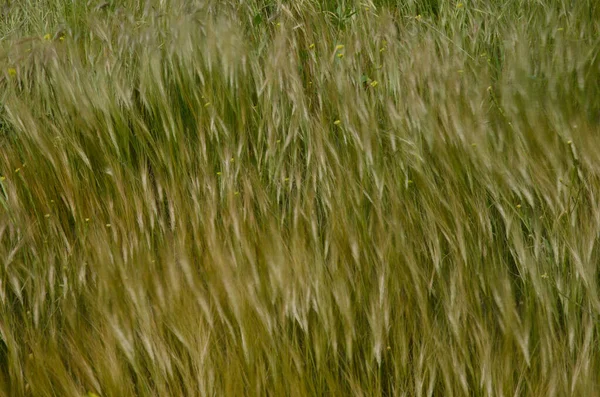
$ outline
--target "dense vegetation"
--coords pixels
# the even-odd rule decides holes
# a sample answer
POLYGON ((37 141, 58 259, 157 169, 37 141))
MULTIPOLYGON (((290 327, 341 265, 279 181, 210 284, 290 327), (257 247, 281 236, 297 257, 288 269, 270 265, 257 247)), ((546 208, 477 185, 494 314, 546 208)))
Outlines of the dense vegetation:
POLYGON ((600 4, 593 0, 476 0, 460 2, 436 0, 321 1, 215 0, 138 0, 108 1, 28 0, 5 2, 0 11, 0 393, 7 396, 318 396, 463 396, 591 396, 600 391, 600 139, 600 4))

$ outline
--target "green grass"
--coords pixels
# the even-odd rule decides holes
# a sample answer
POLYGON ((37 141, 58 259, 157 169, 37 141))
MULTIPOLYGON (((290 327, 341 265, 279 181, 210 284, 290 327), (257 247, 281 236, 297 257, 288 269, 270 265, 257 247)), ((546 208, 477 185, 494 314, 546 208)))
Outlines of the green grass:
POLYGON ((189 0, 107 1, 30 0, 5 2, 0 19, 0 396, 264 396, 593 396, 600 390, 600 140, 600 6, 594 0, 346 1, 189 0))

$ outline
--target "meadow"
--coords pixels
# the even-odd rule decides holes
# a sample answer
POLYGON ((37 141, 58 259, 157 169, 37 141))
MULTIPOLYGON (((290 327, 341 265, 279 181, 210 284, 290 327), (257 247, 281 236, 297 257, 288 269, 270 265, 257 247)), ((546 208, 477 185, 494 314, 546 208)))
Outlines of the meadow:
POLYGON ((112 1, 25 0, 0 3, 0 396, 600 396, 600 4, 595 0, 343 0, 134 0, 112 1))

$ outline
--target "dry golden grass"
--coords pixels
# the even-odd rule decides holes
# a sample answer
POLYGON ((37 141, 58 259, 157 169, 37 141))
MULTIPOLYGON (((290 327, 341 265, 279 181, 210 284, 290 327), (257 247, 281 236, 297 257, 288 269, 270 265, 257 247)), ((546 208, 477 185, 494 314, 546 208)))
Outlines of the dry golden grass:
POLYGON ((600 156, 600 6, 591 0, 531 2, 526 0, 449 2, 428 0, 346 2, 298 1, 167 0, 108 2, 27 1, 4 5, 0 29, 0 396, 318 396, 464 396, 592 396, 600 390, 599 314, 600 156))

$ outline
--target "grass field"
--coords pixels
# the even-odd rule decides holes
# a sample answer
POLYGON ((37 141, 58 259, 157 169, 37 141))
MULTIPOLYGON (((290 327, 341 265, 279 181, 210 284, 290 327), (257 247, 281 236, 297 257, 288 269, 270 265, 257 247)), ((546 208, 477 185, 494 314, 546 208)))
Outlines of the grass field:
POLYGON ((356 1, 182 0, 114 1, 22 0, 0 4, 0 396, 600 396, 600 4, 595 0, 388 0, 356 1))

